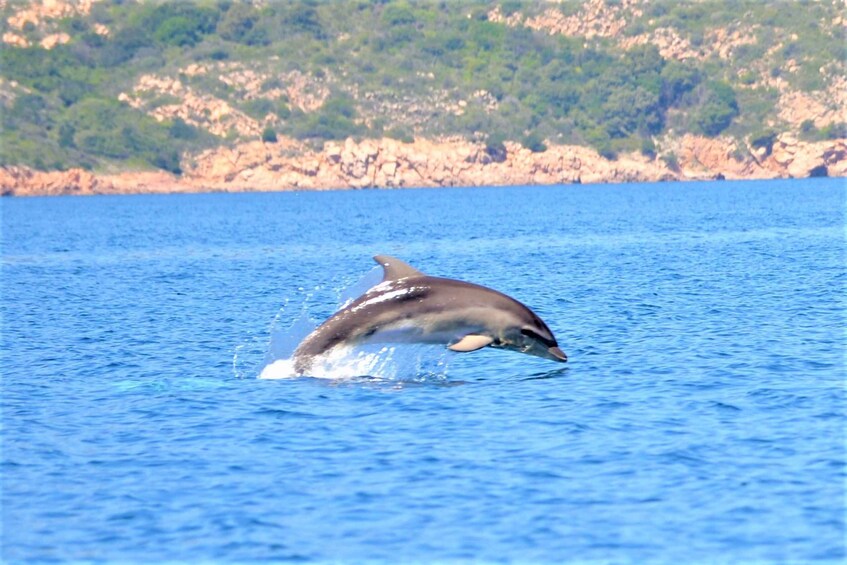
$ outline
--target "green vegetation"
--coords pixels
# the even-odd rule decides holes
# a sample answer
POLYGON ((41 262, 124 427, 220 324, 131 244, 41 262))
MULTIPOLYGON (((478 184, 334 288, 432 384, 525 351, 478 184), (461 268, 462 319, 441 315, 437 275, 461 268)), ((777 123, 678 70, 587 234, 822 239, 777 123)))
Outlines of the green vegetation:
POLYGON ((765 154, 770 155, 772 150, 773 144, 776 140, 777 136, 777 132, 771 129, 766 129, 766 130, 753 134, 749 139, 750 146, 756 149, 765 149, 765 154))
POLYGON ((272 127, 268 126, 263 130, 261 138, 263 142, 267 142, 274 143, 278 141, 277 135, 275 131, 272 127))
POLYGON ((806 120, 801 125, 800 129, 801 137, 809 141, 818 141, 836 139, 843 139, 847 138, 847 123, 836 123, 830 124, 821 128, 816 127, 811 120, 806 120))
MULTIPOLYGON (((778 76, 804 92, 828 87, 824 67, 833 77, 844 72, 845 45, 819 23, 833 20, 838 9, 829 3, 764 3, 752 0, 701 3, 660 1, 645 4, 641 15, 630 20, 623 33, 632 36, 671 27, 694 48, 705 47, 713 29, 742 30, 756 40, 736 46, 731 58, 665 59, 652 44, 623 49, 609 37, 587 41, 490 21, 487 14, 498 4, 502 14, 536 15, 554 6, 568 16, 579 12, 580 4, 482 0, 451 2, 396 0, 298 0, 257 4, 227 0, 144 2, 105 0, 94 4, 91 13, 54 22, 54 29, 70 34, 71 42, 51 49, 3 47, 0 51, 1 164, 23 164, 43 169, 143 166, 178 172, 181 154, 244 139, 234 131, 218 137, 203 129, 204 119, 154 120, 150 111, 182 102, 175 93, 141 93, 141 105, 118 102, 120 93, 132 94, 140 77, 152 74, 176 79, 199 96, 221 99, 259 124, 258 138, 270 143, 281 134, 319 145, 326 140, 385 135, 408 143, 421 136, 457 135, 486 141, 486 152, 496 161, 505 155, 504 141, 515 140, 537 153, 546 150, 546 142, 588 144, 610 158, 625 150, 655 157, 655 139, 666 134, 732 135, 768 149, 780 124, 776 111, 777 92, 761 78, 778 76), (285 92, 292 72, 320 85, 326 98, 317 110, 303 111, 285 92), (228 78, 229 69, 250 70, 263 79, 259 92, 248 95, 228 78), (212 71, 187 75, 182 71, 195 63, 212 71), (107 36, 96 33, 99 25, 109 28, 107 36)), ((812 124, 799 133, 810 140, 844 136, 843 124, 819 129, 812 124)), ((7 16, 20 1, 0 7, 0 33, 8 30, 7 16)), ((37 44, 40 31, 30 26, 23 33, 37 44)))

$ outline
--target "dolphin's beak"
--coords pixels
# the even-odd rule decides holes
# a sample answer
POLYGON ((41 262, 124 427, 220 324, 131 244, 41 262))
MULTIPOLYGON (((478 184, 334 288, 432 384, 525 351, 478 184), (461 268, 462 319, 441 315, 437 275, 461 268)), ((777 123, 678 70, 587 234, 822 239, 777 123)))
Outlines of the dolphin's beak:
POLYGON ((554 346, 547 349, 548 352, 551 358, 563 362, 567 362, 567 356, 558 346, 554 346))

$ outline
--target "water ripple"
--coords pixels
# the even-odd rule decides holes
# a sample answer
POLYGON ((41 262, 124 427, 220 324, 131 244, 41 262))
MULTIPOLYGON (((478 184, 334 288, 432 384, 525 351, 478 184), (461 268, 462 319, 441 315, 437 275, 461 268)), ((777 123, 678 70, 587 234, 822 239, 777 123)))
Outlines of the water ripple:
POLYGON ((213 562, 284 561, 350 562, 781 561, 845 560, 845 413, 844 362, 847 315, 843 185, 833 181, 410 191, 3 200, 2 297, 2 534, 0 556, 4 561, 213 562), (562 367, 507 352, 444 353, 441 365, 405 364, 406 370, 346 379, 256 379, 265 365, 288 355, 297 334, 332 313, 377 253, 393 253, 437 275, 468 279, 514 294, 548 320, 571 361, 562 367))

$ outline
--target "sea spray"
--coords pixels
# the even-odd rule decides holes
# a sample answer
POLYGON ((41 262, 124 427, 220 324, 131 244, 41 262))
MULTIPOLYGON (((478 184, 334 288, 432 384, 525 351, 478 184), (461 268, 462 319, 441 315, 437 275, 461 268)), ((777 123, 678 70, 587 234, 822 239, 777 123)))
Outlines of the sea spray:
MULTIPOLYGON (((403 344, 391 345, 369 344, 361 347, 336 347, 324 355, 315 358, 308 373, 308 377, 336 380, 344 380, 361 378, 391 381, 420 382, 443 381, 447 379, 448 359, 449 352, 441 346, 426 344, 403 344)), ((281 379, 302 377, 295 370, 292 358, 280 358, 265 366, 259 375, 260 379, 281 379)))
MULTIPOLYGON (((449 353, 444 347, 425 344, 367 344, 359 346, 335 348, 326 355, 316 358, 309 372, 310 377, 335 380, 365 378, 395 381, 446 381, 449 353)), ((257 376, 262 379, 281 379, 302 377, 295 370, 292 355, 298 345, 318 324, 313 313, 328 289, 318 286, 311 290, 299 289, 300 295, 286 298, 270 324, 265 337, 255 337, 236 347, 233 357, 233 373, 240 378, 257 376)), ((376 266, 353 284, 349 282, 331 286, 335 295, 336 311, 340 310, 381 281, 382 269, 376 266)))

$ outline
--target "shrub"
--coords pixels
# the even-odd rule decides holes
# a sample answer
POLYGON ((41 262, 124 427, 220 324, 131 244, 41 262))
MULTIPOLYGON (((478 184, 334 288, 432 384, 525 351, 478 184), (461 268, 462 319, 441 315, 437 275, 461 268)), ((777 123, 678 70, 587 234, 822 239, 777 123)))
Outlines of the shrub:
POLYGON ((404 143, 413 143, 415 139, 411 130, 407 127, 401 125, 389 129, 384 132, 385 137, 386 137, 400 141, 404 143))
POLYGON ((847 138, 847 123, 833 123, 821 128, 820 132, 823 139, 833 140, 836 139, 843 139, 847 138))
POLYGON ((765 155, 770 155, 772 150, 773 144, 777 136, 777 132, 771 129, 768 129, 752 134, 749 142, 751 147, 758 149, 765 148, 765 155))
POLYGON ((75 128, 71 125, 66 123, 62 123, 59 129, 59 133, 58 142, 61 147, 71 148, 75 147, 75 143, 74 136, 76 132, 75 128))
POLYGON ((738 115, 739 111, 734 92, 730 85, 724 82, 713 82, 707 85, 703 103, 693 114, 693 124, 698 131, 710 137, 714 137, 726 129, 738 115))
POLYGON ((800 133, 805 135, 809 135, 814 133, 817 129, 815 125, 814 120, 810 119, 806 119, 801 123, 800 128, 800 133))
POLYGON ((237 2, 231 6, 218 24, 217 31, 221 38, 228 41, 247 43, 250 34, 259 19, 259 14, 255 7, 245 2, 237 2))
POLYGON ((547 151, 547 146, 544 142, 543 138, 534 130, 524 137, 520 144, 534 153, 541 153, 547 151))
POLYGON ((656 155, 656 147, 654 142, 652 138, 648 137, 641 138, 641 143, 640 152, 645 156, 651 159, 655 159, 656 155))
POLYGON ((179 154, 176 150, 163 149, 155 154, 152 160, 152 164, 158 168, 162 169, 177 175, 182 173, 179 154))
POLYGON ((320 21, 316 7, 316 3, 306 0, 302 0, 292 4, 288 9, 283 19, 285 25, 300 33, 307 33, 311 35, 316 39, 321 40, 326 38, 326 34, 320 21))
POLYGON ((284 120, 288 119, 291 115, 291 110, 285 102, 284 98, 273 99, 265 98, 254 98, 245 102, 242 108, 247 115, 260 121, 264 120, 268 114, 275 114, 279 119, 284 120))
POLYGON ((189 141, 194 141, 200 136, 197 128, 188 124, 181 118, 177 117, 170 126, 168 132, 171 138, 189 141))
POLYGON ((713 137, 718 135, 730 125, 737 112, 719 104, 709 103, 700 108, 694 118, 694 123, 698 131, 706 136, 713 137))
POLYGON ((755 83, 758 77, 754 72, 750 71, 744 71, 739 78, 740 82, 745 85, 751 85, 755 83))
POLYGON ((37 94, 22 94, 15 99, 12 110, 16 117, 30 123, 40 126, 46 125, 47 121, 47 104, 44 98, 37 94))
POLYGON ((64 128, 60 127, 59 140, 73 141, 76 147, 86 153, 89 158, 111 160, 141 161, 177 174, 180 174, 180 154, 187 143, 206 144, 208 135, 179 120, 169 123, 160 123, 139 111, 110 98, 89 98, 75 105, 69 110, 64 128))
POLYGON ((365 127, 342 115, 333 114, 321 111, 316 113, 300 115, 296 118, 293 128, 293 134, 297 139, 322 141, 331 140, 342 140, 347 138, 364 134, 367 131, 365 127))
POLYGON ((354 119, 357 115, 357 111, 355 106, 355 102, 349 95, 343 94, 336 94, 326 100, 322 108, 323 112, 330 114, 335 114, 345 117, 343 118, 354 119))
POLYGON ((608 144, 602 144, 597 148, 600 155, 606 159, 612 161, 617 160, 618 155, 610 141, 608 144))
POLYGON ((611 160, 617 159, 617 153, 612 143, 612 139, 606 129, 600 125, 586 131, 584 135, 587 142, 598 151, 599 154, 605 158, 611 160))
POLYGON ((675 153, 669 152, 661 156, 661 160, 665 162, 669 169, 675 171, 679 171, 679 163, 678 158, 675 153))
POLYGON ((495 132, 488 135, 486 142, 485 151, 491 158, 494 162, 504 162, 507 156, 507 151, 504 143, 506 138, 505 135, 499 132, 495 132))
POLYGON ((392 26, 411 24, 415 22, 415 17, 412 11, 408 5, 400 4, 392 4, 385 7, 382 14, 381 19, 383 23, 392 26))
POLYGON ((274 102, 265 98, 257 98, 245 102, 242 108, 247 115, 258 120, 263 120, 268 114, 273 112, 275 108, 274 102))
POLYGON ((165 44, 182 47, 195 45, 199 40, 199 36, 197 26, 191 21, 184 17, 174 17, 166 20, 157 28, 154 37, 159 41, 165 44))
POLYGON ((106 47, 100 51, 100 63, 107 67, 114 67, 125 63, 133 58, 139 50, 149 46, 150 42, 149 35, 141 29, 136 27, 125 27, 115 31, 111 36, 106 47))
POLYGON ((661 87, 660 96, 663 104, 667 106, 676 105, 701 82, 701 74, 699 70, 690 66, 677 61, 671 61, 666 64, 661 73, 661 87))
POLYGON ((523 6, 522 2, 518 0, 505 0, 501 5, 501 13, 506 16, 510 16, 516 12, 519 12, 523 6))
POLYGON ((268 126, 263 129, 261 138, 263 142, 270 143, 276 143, 278 139, 275 131, 272 127, 268 126))
POLYGON ((229 59, 230 55, 226 49, 220 47, 218 48, 214 48, 209 54, 209 59, 216 61, 221 61, 229 59))
POLYGON ((637 132, 657 133, 661 130, 663 123, 663 117, 660 111, 658 96, 639 86, 632 90, 625 89, 615 90, 602 107, 602 122, 611 137, 618 138, 627 137, 637 132))

